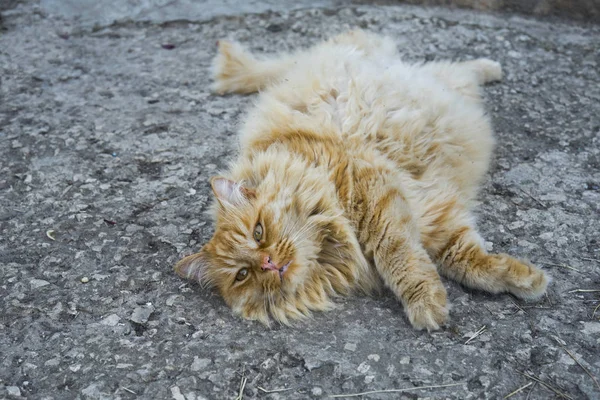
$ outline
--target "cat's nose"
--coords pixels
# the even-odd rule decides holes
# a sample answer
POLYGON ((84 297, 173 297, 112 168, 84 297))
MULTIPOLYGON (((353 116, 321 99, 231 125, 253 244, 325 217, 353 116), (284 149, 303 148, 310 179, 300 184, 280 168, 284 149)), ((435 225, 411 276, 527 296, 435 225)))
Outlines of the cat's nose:
POLYGON ((268 270, 274 270, 278 272, 279 268, 276 263, 273 262, 270 256, 266 255, 263 258, 261 268, 263 271, 268 270))

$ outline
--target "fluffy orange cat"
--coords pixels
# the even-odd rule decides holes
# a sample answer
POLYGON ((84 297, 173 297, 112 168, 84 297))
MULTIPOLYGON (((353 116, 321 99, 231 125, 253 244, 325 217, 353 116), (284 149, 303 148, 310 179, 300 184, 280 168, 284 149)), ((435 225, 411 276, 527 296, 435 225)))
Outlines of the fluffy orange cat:
POLYGON ((492 130, 481 103, 480 84, 501 79, 501 65, 488 59, 456 62, 402 63, 392 40, 362 31, 351 31, 304 51, 272 58, 257 59, 236 43, 221 40, 214 64, 215 90, 219 93, 262 92, 240 131, 241 152, 228 171, 210 181, 216 198, 212 210, 216 224, 215 236, 197 253, 184 258, 174 267, 179 275, 217 288, 236 314, 268 324, 271 317, 283 323, 333 306, 331 298, 358 289, 368 293, 384 285, 400 299, 413 328, 436 330, 449 318, 446 292, 439 273, 469 287, 494 293, 509 292, 522 299, 536 299, 545 293, 549 277, 533 265, 504 254, 487 254, 475 226, 471 211, 478 187, 487 170, 493 145, 492 130))

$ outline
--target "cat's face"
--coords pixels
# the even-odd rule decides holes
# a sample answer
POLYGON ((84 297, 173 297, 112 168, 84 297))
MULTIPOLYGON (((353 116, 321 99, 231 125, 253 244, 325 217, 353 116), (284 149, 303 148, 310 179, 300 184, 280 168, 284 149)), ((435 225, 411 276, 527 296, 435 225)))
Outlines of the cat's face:
POLYGON ((215 195, 216 230, 213 237, 198 253, 187 257, 180 261, 175 268, 179 275, 217 288, 229 306, 245 318, 256 319, 268 324, 270 315, 278 321, 288 324, 288 318, 296 318, 307 314, 314 309, 324 309, 330 307, 329 296, 333 290, 319 261, 327 238, 327 227, 331 220, 322 199, 309 193, 301 188, 267 181, 255 188, 248 188, 225 178, 217 177, 210 181, 215 195))

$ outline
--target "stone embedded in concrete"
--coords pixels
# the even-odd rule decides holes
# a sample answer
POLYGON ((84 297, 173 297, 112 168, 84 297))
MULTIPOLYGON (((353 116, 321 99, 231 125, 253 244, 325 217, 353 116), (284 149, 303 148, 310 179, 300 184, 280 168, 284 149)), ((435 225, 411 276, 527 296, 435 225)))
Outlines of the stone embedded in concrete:
POLYGON ((136 307, 132 313, 130 317, 130 320, 134 322, 139 324, 143 324, 147 323, 149 318, 154 311, 156 309, 151 305, 143 305, 145 306, 136 307))

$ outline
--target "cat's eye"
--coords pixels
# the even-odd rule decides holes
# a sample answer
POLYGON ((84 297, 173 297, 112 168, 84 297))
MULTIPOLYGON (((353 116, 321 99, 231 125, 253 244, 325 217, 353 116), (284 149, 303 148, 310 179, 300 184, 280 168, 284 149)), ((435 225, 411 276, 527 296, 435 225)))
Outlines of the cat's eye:
POLYGON ((260 242, 263 236, 263 228, 261 224, 259 223, 257 223, 254 229, 253 236, 254 240, 255 240, 258 242, 260 242))
POLYGON ((243 268, 239 270, 236 276, 236 281, 242 281, 246 279, 248 275, 248 270, 247 268, 243 268))

